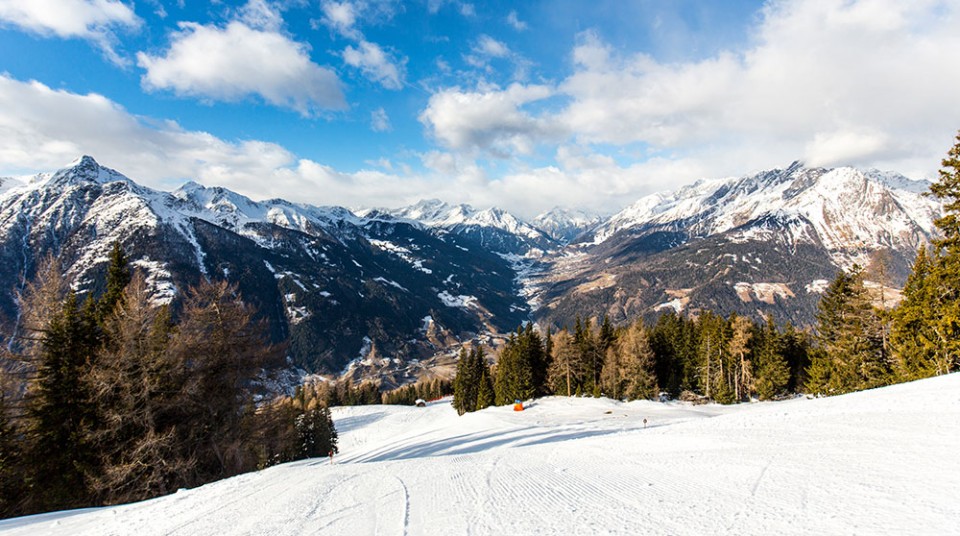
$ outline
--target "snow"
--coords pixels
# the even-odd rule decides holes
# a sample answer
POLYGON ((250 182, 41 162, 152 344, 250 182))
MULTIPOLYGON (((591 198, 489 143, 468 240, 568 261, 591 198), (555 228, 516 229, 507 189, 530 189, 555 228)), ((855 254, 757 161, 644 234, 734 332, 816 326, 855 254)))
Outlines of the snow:
POLYGON ((219 534, 397 534, 420 535, 479 534, 956 534, 960 508, 957 498, 960 468, 955 449, 960 437, 960 373, 926 380, 832 398, 725 406, 646 402, 619 403, 604 399, 551 398, 529 402, 523 413, 504 406, 458 417, 446 400, 425 407, 370 406, 333 409, 342 447, 332 466, 326 458, 295 462, 131 505, 52 513, 0 522, 3 534, 93 535, 107 534, 168 535, 219 534))
POLYGON ((410 291, 398 283, 394 281, 381 277, 377 277, 373 279, 373 280, 396 288, 405 292, 409 292, 410 291))
POLYGON ((477 298, 473 296, 463 295, 454 296, 446 291, 442 291, 436 295, 446 307, 456 307, 466 309, 477 303, 477 298))
POLYGON ((829 286, 830 282, 824 279, 817 279, 806 285, 805 289, 807 293, 815 293, 822 294, 826 291, 829 286))

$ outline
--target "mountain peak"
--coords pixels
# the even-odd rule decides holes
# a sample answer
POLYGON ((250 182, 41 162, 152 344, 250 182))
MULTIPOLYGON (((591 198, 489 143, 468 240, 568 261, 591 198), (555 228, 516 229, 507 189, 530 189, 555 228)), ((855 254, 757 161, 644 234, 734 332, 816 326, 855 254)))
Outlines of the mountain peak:
POLYGON ((92 156, 88 155, 82 155, 71 162, 67 167, 70 168, 98 168, 100 167, 98 163, 92 156))
MULTIPOLYGON (((92 156, 86 155, 82 155, 74 160, 66 167, 56 172, 51 178, 52 183, 69 184, 74 184, 80 182, 93 182, 104 184, 111 182, 124 180, 129 181, 125 176, 114 170, 101 166, 92 156)), ((45 176, 41 173, 41 177, 45 176)))

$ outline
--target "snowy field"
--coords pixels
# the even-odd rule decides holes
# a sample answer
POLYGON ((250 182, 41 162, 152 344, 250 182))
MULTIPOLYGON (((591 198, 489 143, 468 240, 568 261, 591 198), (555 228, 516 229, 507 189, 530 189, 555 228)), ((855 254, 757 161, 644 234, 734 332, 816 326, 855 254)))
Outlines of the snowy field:
POLYGON ((386 535, 673 534, 960 534, 960 374, 827 399, 748 404, 734 407, 556 398, 534 401, 524 413, 497 407, 459 418, 447 403, 425 408, 374 406, 335 409, 334 413, 341 440, 341 454, 332 466, 327 459, 295 462, 145 502, 116 507, 54 513, 0 522, 1 534, 97 535, 128 534, 386 535))

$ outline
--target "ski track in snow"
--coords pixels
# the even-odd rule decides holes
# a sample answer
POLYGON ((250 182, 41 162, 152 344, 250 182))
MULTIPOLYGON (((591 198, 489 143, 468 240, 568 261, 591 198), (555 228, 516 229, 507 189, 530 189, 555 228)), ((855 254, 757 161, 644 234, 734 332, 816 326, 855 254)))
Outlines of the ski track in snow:
POLYGON ((960 534, 960 465, 955 454, 960 435, 960 374, 953 375, 828 399, 723 406, 558 398, 536 400, 523 413, 504 406, 458 417, 446 400, 423 408, 388 406, 334 408, 342 448, 333 465, 325 458, 294 462, 139 503, 0 521, 1 534, 101 535, 288 534, 345 535, 691 534, 960 534))

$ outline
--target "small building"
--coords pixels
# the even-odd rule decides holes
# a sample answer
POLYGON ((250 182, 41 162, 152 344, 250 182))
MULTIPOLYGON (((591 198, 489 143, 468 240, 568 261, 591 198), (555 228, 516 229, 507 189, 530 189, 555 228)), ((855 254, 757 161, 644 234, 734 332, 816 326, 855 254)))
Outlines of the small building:
POLYGON ((423 399, 416 399, 415 404, 415 406, 420 407, 426 407, 426 401, 423 399))

